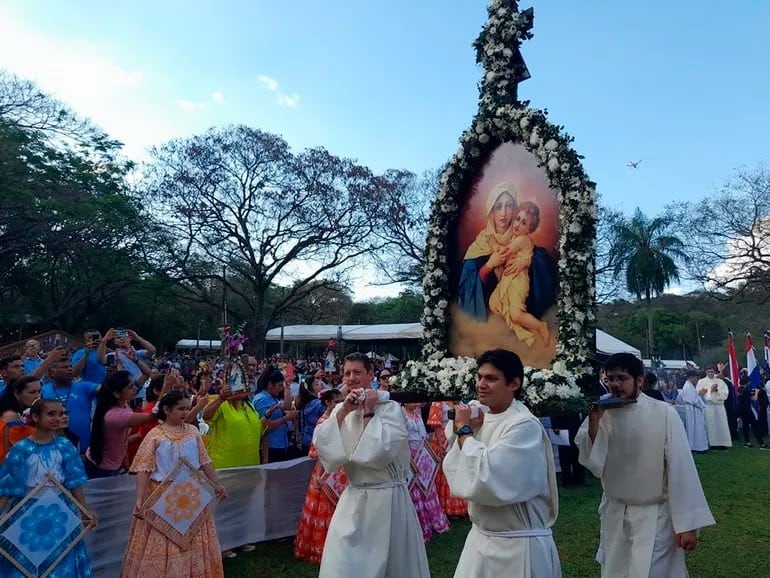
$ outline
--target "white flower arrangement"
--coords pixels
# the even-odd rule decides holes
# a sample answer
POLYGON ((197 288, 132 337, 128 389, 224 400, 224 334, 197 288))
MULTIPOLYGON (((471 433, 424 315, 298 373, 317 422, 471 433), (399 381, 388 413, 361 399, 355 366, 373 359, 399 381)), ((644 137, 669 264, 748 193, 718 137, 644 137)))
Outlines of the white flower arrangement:
POLYGON ((429 222, 423 289, 425 305, 422 321, 424 338, 421 361, 410 362, 405 372, 394 380, 395 386, 467 398, 475 395, 475 361, 468 358, 453 358, 448 351, 450 319, 446 312, 453 297, 449 274, 449 251, 437 249, 456 228, 465 197, 473 178, 498 146, 506 142, 520 143, 538 158, 560 203, 558 252, 559 286, 559 319, 557 348, 551 369, 526 368, 523 400, 537 413, 551 413, 579 407, 583 397, 578 384, 580 377, 593 371, 589 363, 595 338, 595 308, 594 267, 596 218, 595 187, 582 169, 579 155, 570 147, 573 139, 549 122, 544 111, 532 109, 517 99, 516 85, 529 76, 518 51, 521 41, 532 38, 532 9, 518 12, 512 0, 491 0, 488 9, 488 21, 474 45, 486 72, 482 79, 478 113, 460 140, 460 147, 445 168, 429 222))

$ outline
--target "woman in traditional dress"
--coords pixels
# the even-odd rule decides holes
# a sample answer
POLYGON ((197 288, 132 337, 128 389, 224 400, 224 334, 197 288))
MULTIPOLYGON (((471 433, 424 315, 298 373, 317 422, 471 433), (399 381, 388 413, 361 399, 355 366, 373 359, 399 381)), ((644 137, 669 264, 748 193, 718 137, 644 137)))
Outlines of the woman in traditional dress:
MULTIPOLYGON (((433 532, 441 534, 449 531, 449 522, 441 507, 434 480, 426 491, 416 480, 410 486, 410 495, 416 509, 422 530, 424 541, 429 543, 433 532)), ((404 404, 404 413, 411 456, 413 460, 423 444, 427 443, 427 433, 420 410, 422 404, 418 403, 404 404)), ((440 469, 440 462, 436 467, 440 469)))
POLYGON ((30 436, 34 431, 34 427, 28 425, 22 417, 23 412, 31 406, 33 402, 40 398, 41 382, 37 377, 29 376, 24 376, 7 385, 0 399, 0 463, 4 460, 8 452, 13 445, 30 436))
MULTIPOLYGON (((11 499, 15 504, 50 475, 70 491, 75 500, 86 507, 83 488, 88 481, 79 452, 65 437, 58 434, 65 411, 63 405, 57 400, 38 400, 30 408, 30 418, 36 429, 32 435, 16 443, 10 450, 0 469, 0 513, 11 499)), ((54 504, 44 507, 35 524, 34 511, 25 519, 33 522, 32 528, 22 522, 19 547, 35 552, 43 549, 48 536, 55 536, 67 529, 61 526, 70 518, 54 504)), ((66 555, 49 575, 50 578, 88 578, 92 576, 92 569, 85 543, 81 540, 66 555)), ((0 575, 4 578, 23 578, 23 574, 5 557, 0 557, 0 575)), ((21 511, 26 512, 34 508, 38 500, 34 498, 25 503, 21 511)), ((63 540, 52 553, 54 558, 70 544, 63 540)), ((80 511, 72 511, 80 520, 80 511)))
MULTIPOLYGON (((299 523, 295 540, 294 553, 296 558, 319 565, 322 555, 329 524, 336 506, 322 490, 323 478, 325 473, 320 461, 317 461, 312 473, 299 523)), ((333 389, 322 391, 320 398, 325 408, 325 412, 317 419, 316 426, 321 424, 329 417, 336 404, 341 402, 343 398, 340 390, 333 389)), ((314 459, 318 459, 315 447, 311 444, 308 455, 314 459)))
MULTIPOLYGON (((433 432, 429 437, 429 442, 440 464, 442 463, 448 449, 445 427, 448 420, 447 415, 453 403, 447 402, 432 402, 427 424, 433 432)), ((463 499, 452 495, 442 467, 439 467, 435 484, 442 510, 449 517, 463 517, 468 515, 467 502, 463 499)))
POLYGON ((211 511, 201 514, 205 518, 201 527, 196 533, 189 548, 182 549, 155 528, 142 519, 142 510, 144 503, 157 487, 171 472, 182 457, 204 473, 214 486, 218 500, 228 497, 226 491, 219 481, 197 428, 185 422, 191 407, 190 400, 181 391, 173 391, 166 394, 158 403, 158 417, 163 423, 150 431, 141 443, 130 471, 137 474, 137 495, 129 541, 121 573, 121 578, 164 576, 170 578, 212 578, 224 576, 220 547, 211 511))

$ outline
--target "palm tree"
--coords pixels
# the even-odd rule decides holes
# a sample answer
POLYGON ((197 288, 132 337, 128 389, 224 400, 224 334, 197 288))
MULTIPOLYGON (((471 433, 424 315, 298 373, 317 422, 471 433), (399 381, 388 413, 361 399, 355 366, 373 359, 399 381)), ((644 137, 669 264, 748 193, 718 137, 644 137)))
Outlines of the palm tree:
POLYGON ((652 358, 654 349, 651 299, 662 293, 672 282, 680 280, 677 262, 683 262, 687 260, 684 243, 677 237, 669 232, 672 223, 671 219, 661 216, 650 219, 637 208, 632 219, 623 221, 616 230, 618 258, 615 265, 614 273, 616 278, 625 271, 625 282, 627 291, 636 296, 638 300, 644 299, 647 307, 647 334, 648 355, 652 358))

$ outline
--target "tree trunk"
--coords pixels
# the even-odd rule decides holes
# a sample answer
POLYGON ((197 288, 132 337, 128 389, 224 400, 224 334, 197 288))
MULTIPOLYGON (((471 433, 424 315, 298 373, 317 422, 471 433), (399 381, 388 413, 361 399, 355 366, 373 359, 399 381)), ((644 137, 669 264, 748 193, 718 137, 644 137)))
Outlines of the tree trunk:
POLYGON ((653 357, 654 348, 653 325, 653 313, 651 305, 651 300, 649 296, 647 296, 647 330, 648 356, 651 361, 653 357))

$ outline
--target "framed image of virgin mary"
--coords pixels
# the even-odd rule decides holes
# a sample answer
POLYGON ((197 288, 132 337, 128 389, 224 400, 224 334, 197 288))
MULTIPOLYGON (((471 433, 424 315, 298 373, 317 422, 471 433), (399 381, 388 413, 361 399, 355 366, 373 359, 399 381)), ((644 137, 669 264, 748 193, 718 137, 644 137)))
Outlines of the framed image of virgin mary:
POLYGON ((456 297, 451 310, 450 349, 454 355, 474 357, 487 349, 501 348, 516 352, 527 367, 549 367, 554 357, 558 335, 558 311, 557 302, 559 285, 557 263, 559 204, 556 192, 550 188, 547 174, 536 157, 521 144, 506 142, 494 149, 466 193, 457 226, 455 244, 456 297))

